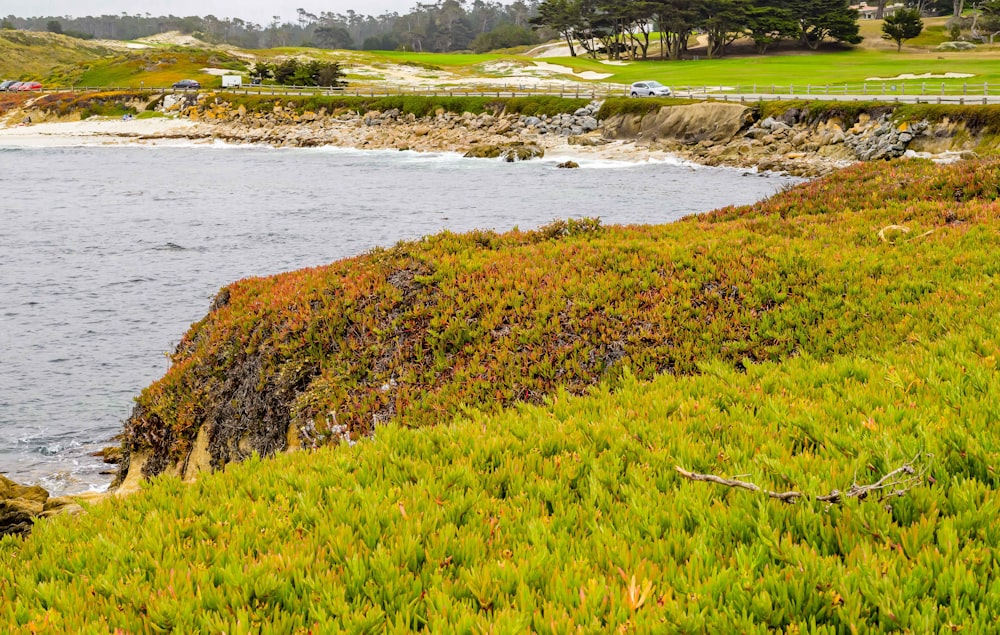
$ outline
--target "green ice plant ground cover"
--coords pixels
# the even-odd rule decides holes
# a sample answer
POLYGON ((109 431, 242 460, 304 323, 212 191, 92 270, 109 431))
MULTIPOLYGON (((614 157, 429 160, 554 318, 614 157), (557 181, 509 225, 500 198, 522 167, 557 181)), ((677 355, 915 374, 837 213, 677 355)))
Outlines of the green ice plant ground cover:
POLYGON ((640 379, 664 372, 690 374, 703 361, 778 361, 803 352, 818 356, 879 353, 917 336, 936 341, 953 324, 963 324, 996 271, 997 163, 986 161, 943 168, 920 162, 858 167, 779 195, 757 206, 725 210, 663 226, 607 227, 585 220, 557 223, 536 231, 445 233, 320 267, 234 283, 222 291, 211 312, 185 335, 165 376, 144 390, 125 429, 124 446, 129 453, 153 452, 144 472, 155 475, 186 456, 203 426, 212 426, 212 456, 217 465, 247 455, 242 439, 251 439, 263 454, 281 447, 289 424, 310 444, 331 443, 348 431, 355 439, 373 430, 373 423, 397 420, 412 428, 449 420, 462 406, 494 410, 523 401, 537 403, 560 387, 576 395, 629 369, 640 379))
MULTIPOLYGON (((451 267, 481 269, 493 250, 516 261, 541 249, 558 251, 586 269, 591 248, 615 268, 644 279, 643 258, 665 248, 679 268, 722 266, 713 253, 745 252, 754 277, 713 269, 713 288, 695 296, 694 313, 677 313, 698 334, 677 373, 643 381, 630 370, 644 368, 638 353, 583 397, 555 387, 542 402, 497 412, 472 398, 440 410, 439 425, 413 430, 407 420, 378 428, 372 440, 233 465, 192 485, 161 477, 135 496, 99 504, 81 516, 43 521, 28 540, 0 540, 0 621, 12 632, 410 632, 610 632, 992 632, 1000 615, 998 465, 1000 310, 996 163, 985 162, 946 167, 911 162, 861 166, 786 192, 754 206, 727 209, 664 227, 605 228, 519 246, 525 237, 470 236, 480 250, 452 235, 429 241, 449 254, 451 267), (900 495, 822 503, 814 496, 874 481, 916 457, 921 477, 900 495), (702 343, 749 328, 736 311, 722 310, 734 287, 740 296, 770 299, 756 319, 763 348, 751 337, 737 353, 702 343), (757 493, 686 480, 673 470, 678 465, 692 471, 741 478, 773 491, 802 491, 811 497, 790 506, 757 493)), ((290 274, 259 281, 295 317, 281 291, 299 278, 290 274)), ((620 316, 650 309, 613 304, 620 316)), ((373 266, 361 258, 345 266, 373 266)))
POLYGON ((603 390, 584 398, 559 394, 548 403, 486 417, 472 412, 453 424, 414 431, 391 425, 358 445, 241 463, 191 485, 162 478, 138 495, 97 505, 83 516, 42 523, 27 541, 0 541, 0 619, 13 632, 347 632, 613 632, 951 632, 992 632, 1000 611, 997 475, 998 334, 991 316, 986 315, 934 344, 917 341, 872 360, 843 356, 824 362, 805 356, 780 364, 750 365, 742 371, 709 362, 698 376, 658 378, 647 384, 628 377, 615 392, 603 390), (926 480, 900 497, 830 505, 809 500, 790 506, 752 493, 685 481, 672 470, 675 463, 706 472, 741 475, 772 488, 822 492, 877 478, 920 452, 930 455, 926 480))

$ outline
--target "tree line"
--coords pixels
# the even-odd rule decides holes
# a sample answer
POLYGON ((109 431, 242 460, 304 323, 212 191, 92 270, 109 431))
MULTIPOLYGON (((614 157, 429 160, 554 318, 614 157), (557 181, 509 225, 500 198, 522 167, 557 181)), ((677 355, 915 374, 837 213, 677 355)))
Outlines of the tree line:
POLYGON ((538 0, 515 0, 507 5, 495 0, 437 0, 429 3, 418 2, 408 13, 387 12, 377 16, 367 15, 353 11, 312 13, 300 7, 295 20, 283 20, 278 15, 267 25, 235 18, 219 18, 215 16, 155 16, 148 13, 73 17, 46 16, 27 18, 8 16, 3 23, 14 28, 41 31, 54 31, 77 37, 128 40, 174 31, 195 36, 211 43, 223 43, 251 49, 291 46, 308 46, 330 49, 393 50, 444 52, 468 50, 479 52, 536 43, 549 34, 538 32, 528 21, 537 14, 538 0))
MULTIPOLYGON (((130 40, 172 31, 193 35, 210 43, 224 43, 250 49, 292 46, 308 46, 331 49, 396 50, 424 52, 485 51, 535 44, 555 36, 564 39, 574 57, 580 51, 595 56, 603 52, 615 59, 625 54, 635 58, 656 57, 678 59, 689 55, 688 46, 699 35, 708 57, 720 57, 737 38, 747 37, 762 55, 781 41, 793 41, 806 48, 817 49, 824 41, 859 42, 857 12, 850 7, 851 0, 515 0, 507 5, 497 0, 437 0, 417 3, 408 13, 387 12, 374 17, 353 11, 312 13, 300 7, 295 20, 283 21, 277 15, 269 24, 213 16, 154 16, 150 14, 21 18, 11 15, 3 19, 3 27, 42 31, 51 31, 82 38, 130 40)), ((998 31, 988 9, 970 18, 954 20, 959 26, 992 39, 998 31)), ((924 13, 961 13, 965 0, 915 0, 914 10, 924 13)), ((881 12, 889 0, 873 0, 881 12)), ((977 3, 990 8, 997 0, 977 3)))
POLYGON ((659 57, 677 60, 686 55, 693 35, 702 34, 708 58, 721 57, 732 42, 742 37, 751 39, 757 51, 762 54, 781 40, 795 40, 805 48, 816 49, 823 42, 829 40, 851 43, 860 42, 857 10, 850 7, 850 0, 543 0, 533 22, 559 32, 573 55, 577 55, 577 45, 593 56, 605 52, 613 58, 627 52, 633 57, 648 58, 652 42, 658 41, 659 57))

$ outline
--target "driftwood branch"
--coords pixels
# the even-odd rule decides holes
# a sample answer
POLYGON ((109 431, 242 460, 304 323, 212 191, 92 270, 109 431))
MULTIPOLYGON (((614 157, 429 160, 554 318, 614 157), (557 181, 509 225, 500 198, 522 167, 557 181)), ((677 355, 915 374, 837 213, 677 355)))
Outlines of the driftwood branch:
MULTIPOLYGON (((889 472, 873 483, 860 485, 855 482, 846 491, 834 490, 828 494, 812 496, 815 500, 832 504, 839 504, 847 499, 854 498, 863 500, 873 493, 879 493, 879 501, 896 496, 901 496, 922 482, 927 470, 927 466, 915 467, 922 455, 918 454, 911 460, 889 472)), ((693 481, 710 482, 729 487, 764 493, 769 497, 788 503, 794 503, 800 498, 811 498, 808 494, 795 491, 777 492, 766 490, 751 482, 741 480, 724 478, 716 475, 694 473, 675 465, 675 470, 682 476, 693 481)))
POLYGON ((793 503, 804 494, 795 491, 781 492, 776 492, 765 490, 753 483, 734 479, 727 479, 714 475, 693 473, 684 469, 679 466, 675 466, 675 470, 684 477, 694 481, 712 482, 729 487, 735 487, 757 492, 762 492, 771 498, 775 498, 784 502, 793 503))

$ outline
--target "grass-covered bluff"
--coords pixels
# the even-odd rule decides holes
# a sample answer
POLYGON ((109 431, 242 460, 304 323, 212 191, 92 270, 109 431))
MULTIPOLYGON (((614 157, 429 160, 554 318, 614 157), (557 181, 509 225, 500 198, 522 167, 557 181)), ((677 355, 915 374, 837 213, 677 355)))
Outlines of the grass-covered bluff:
MULTIPOLYGON (((626 337, 617 353, 601 361, 604 381, 583 397, 554 387, 536 404, 495 412, 496 394, 443 401, 468 341, 438 349, 454 372, 424 392, 438 407, 398 411, 372 440, 237 464, 188 486, 171 477, 158 478, 141 493, 95 506, 85 515, 44 520, 28 540, 0 539, 0 618, 11 632, 412 632, 830 632, 993 632, 1000 614, 1000 563, 996 556, 1000 329, 997 324, 998 183, 993 162, 940 167, 919 162, 860 166, 749 207, 728 209, 664 227, 598 228, 586 224, 531 233, 444 235, 323 268, 233 285, 206 321, 195 326, 179 353, 193 360, 214 341, 213 324, 273 338, 247 341, 282 349, 300 311, 286 292, 322 273, 382 308, 388 317, 409 292, 415 305, 445 310, 462 285, 445 286, 451 278, 478 284, 483 296, 510 286, 522 299, 505 310, 512 334, 532 326, 515 318, 539 310, 563 285, 541 283, 576 264, 583 288, 606 289, 599 305, 626 324, 631 311, 647 316, 639 333, 694 332, 663 344, 626 337), (901 497, 787 505, 756 494, 682 479, 672 467, 743 478, 771 489, 822 493, 872 481, 920 453, 927 474, 901 497), (687 289, 671 312, 653 313, 650 289, 687 289), (395 302, 359 292, 367 285, 389 284, 390 271, 413 271, 397 280, 395 302), (518 275, 474 277, 501 255, 518 259, 518 275), (255 301, 261 319, 235 316, 255 301), (643 382, 656 366, 674 371, 643 382), (657 359, 657 350, 687 352, 657 359), (756 262, 753 276, 737 266, 756 262)), ((525 334, 504 358, 504 339, 491 339, 496 358, 516 360, 539 347, 525 334)), ((523 382, 541 382, 544 356, 509 371, 523 382)), ((572 383, 564 372, 554 383, 582 392, 589 382, 572 383)), ((458 321, 428 321, 424 328, 439 333, 458 321)), ((345 309, 363 340, 357 304, 345 309)), ((530 324, 563 323, 557 312, 530 324)), ((496 389, 509 379, 495 364, 496 389)), ((170 375, 147 394, 164 394, 170 375)))
POLYGON ((671 225, 606 228, 588 220, 557 223, 533 232, 441 234, 317 268, 234 283, 220 293, 211 312, 185 335, 164 378, 143 391, 125 430, 126 468, 152 476, 168 469, 181 473, 284 449, 289 442, 315 445, 369 435, 378 424, 397 420, 409 428, 446 422, 463 408, 494 410, 522 401, 538 403, 559 388, 578 395, 600 382, 612 382, 626 368, 642 379, 659 373, 692 374, 702 361, 719 360, 734 367, 798 355, 872 354, 904 343, 915 336, 933 340, 946 333, 953 314, 975 301, 961 285, 972 270, 991 271, 992 254, 982 243, 991 240, 998 181, 992 161, 942 168, 923 162, 854 168, 748 208, 724 210, 671 225), (883 227, 903 224, 911 233, 903 235, 883 227))

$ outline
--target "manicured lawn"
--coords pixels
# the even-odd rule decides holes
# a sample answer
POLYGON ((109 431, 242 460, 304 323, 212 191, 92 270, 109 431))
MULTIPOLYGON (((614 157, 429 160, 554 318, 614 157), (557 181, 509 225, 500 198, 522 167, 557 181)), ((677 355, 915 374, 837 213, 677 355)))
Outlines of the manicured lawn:
POLYGON ((974 76, 967 79, 928 79, 927 84, 961 85, 965 83, 982 85, 983 81, 1000 85, 1000 67, 995 53, 968 52, 964 53, 941 53, 927 52, 898 54, 894 51, 856 49, 836 52, 813 54, 798 53, 691 61, 658 61, 635 62, 625 66, 614 66, 583 58, 546 58, 546 62, 568 66, 577 71, 588 70, 614 74, 607 82, 630 83, 644 79, 656 79, 670 86, 737 85, 785 85, 862 84, 870 77, 894 77, 902 73, 921 74, 967 73, 974 76))

